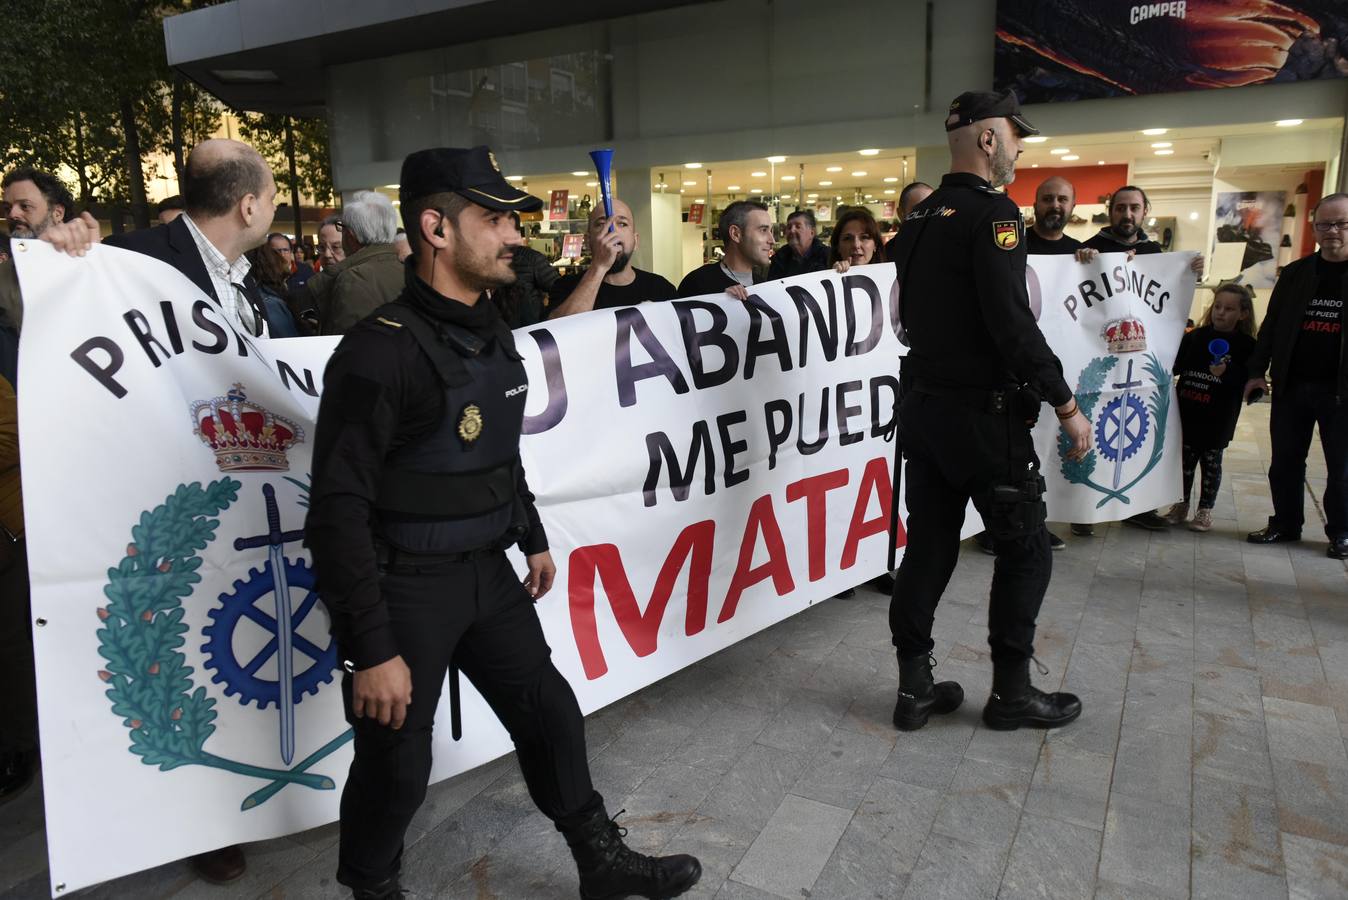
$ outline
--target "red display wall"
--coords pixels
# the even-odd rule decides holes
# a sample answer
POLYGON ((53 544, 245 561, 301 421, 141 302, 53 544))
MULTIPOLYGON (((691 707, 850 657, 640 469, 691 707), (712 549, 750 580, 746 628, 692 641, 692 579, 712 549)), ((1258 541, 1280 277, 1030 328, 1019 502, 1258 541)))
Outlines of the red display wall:
POLYGON ((1075 186, 1078 205, 1097 203, 1100 196, 1108 194, 1127 183, 1128 167, 1124 165, 1045 167, 1034 169, 1027 167, 1017 167, 1016 180, 1008 187, 1008 193, 1019 206, 1026 207, 1033 205, 1035 192, 1040 184, 1049 177, 1057 176, 1065 178, 1075 186))

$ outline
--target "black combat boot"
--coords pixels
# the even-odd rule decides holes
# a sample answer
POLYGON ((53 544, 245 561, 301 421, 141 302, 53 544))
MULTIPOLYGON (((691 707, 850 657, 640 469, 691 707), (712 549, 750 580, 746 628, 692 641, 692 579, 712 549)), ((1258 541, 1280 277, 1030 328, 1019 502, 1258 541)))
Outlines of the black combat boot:
POLYGON ((583 900, 615 900, 631 896, 650 898, 672 898, 682 894, 696 884, 703 872, 698 859, 688 855, 650 857, 632 851, 623 841, 627 829, 618 826, 601 805, 586 821, 564 833, 578 868, 580 879, 580 895, 583 900))
MULTIPOLYGON (((992 691, 983 713, 984 724, 995 730, 1015 730, 1023 726, 1042 728, 1056 728, 1072 722, 1080 715, 1082 708, 1080 699, 1072 693, 1046 693, 1030 685, 1029 667, 1030 659, 995 664, 992 691)), ((1046 674, 1048 669, 1042 668, 1041 674, 1046 674)))
POLYGON ((408 894, 400 885, 399 877, 395 876, 377 886, 369 888, 353 888, 353 900, 402 900, 408 894))
POLYGON ((934 660, 928 653, 919 657, 899 658, 900 684, 893 719, 895 726, 901 731, 912 731, 923 727, 932 713, 945 714, 952 712, 960 706, 964 698, 964 692, 958 683, 951 681, 934 683, 932 673, 934 660))

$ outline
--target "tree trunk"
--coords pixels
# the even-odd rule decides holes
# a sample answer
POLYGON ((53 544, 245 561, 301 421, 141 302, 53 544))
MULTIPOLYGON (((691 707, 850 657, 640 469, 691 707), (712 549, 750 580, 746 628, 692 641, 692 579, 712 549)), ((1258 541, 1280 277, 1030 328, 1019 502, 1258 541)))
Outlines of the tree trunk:
POLYGON ((299 186, 294 136, 291 116, 285 116, 285 141, 291 191, 291 200, 294 219, 294 237, 297 243, 302 239, 302 225, 299 186))
POLYGON ((175 71, 171 79, 171 122, 174 165, 180 191, 185 167, 184 148, 185 142, 183 116, 183 96, 184 88, 181 75, 175 71))
POLYGON ((120 110, 125 139, 125 161, 127 169, 132 217, 137 229, 149 228, 150 219, 143 171, 141 150, 133 103, 129 94, 122 94, 120 101, 120 110))
POLYGON ((75 168, 78 174, 80 193, 80 207, 88 211, 92 203, 92 189, 88 173, 88 162, 86 157, 82 119, 82 113, 76 112, 74 118, 74 132, 75 168))

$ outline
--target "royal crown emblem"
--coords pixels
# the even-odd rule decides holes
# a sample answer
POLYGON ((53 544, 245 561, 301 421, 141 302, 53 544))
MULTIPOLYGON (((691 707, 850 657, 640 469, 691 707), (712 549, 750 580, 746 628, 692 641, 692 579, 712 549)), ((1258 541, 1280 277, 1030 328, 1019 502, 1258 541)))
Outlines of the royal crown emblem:
POLYGON ((289 419, 275 414, 260 405, 247 399, 243 385, 236 382, 225 396, 193 402, 190 407, 194 431, 214 452, 220 472, 273 471, 288 471, 287 450, 304 439, 303 428, 289 419))
POLYGON ((1136 352, 1145 351, 1147 347, 1145 328, 1140 320, 1131 316, 1109 321, 1102 330, 1102 336, 1106 341, 1109 352, 1116 353, 1136 352))

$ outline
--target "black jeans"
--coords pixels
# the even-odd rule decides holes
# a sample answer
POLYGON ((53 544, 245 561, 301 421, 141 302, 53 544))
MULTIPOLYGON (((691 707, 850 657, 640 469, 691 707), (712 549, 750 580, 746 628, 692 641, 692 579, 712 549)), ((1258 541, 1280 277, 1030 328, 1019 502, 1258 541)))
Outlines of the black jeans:
POLYGON ((994 663, 1013 663, 1031 658, 1036 619, 1051 577, 1052 557, 1048 533, 1041 520, 1032 533, 1017 537, 1000 537, 994 525, 993 487, 1022 481, 1030 467, 1039 468, 1029 428, 1010 413, 992 414, 927 394, 908 392, 900 406, 900 429, 907 461, 904 486, 908 513, 906 549, 897 574, 890 609, 890 627, 900 658, 923 656, 935 646, 931 636, 935 610, 956 566, 966 505, 972 499, 993 536, 996 556, 989 603, 989 643, 994 663))
POLYGON ((512 737, 532 800, 561 829, 603 805, 590 780, 581 712, 570 686, 553 665, 534 605, 503 552, 408 574, 401 566, 382 575, 380 585, 401 656, 411 671, 413 691, 404 726, 399 731, 351 714, 351 675, 342 682, 347 718, 353 728, 355 755, 342 797, 338 881, 353 888, 378 886, 399 872, 405 830, 424 798, 432 762, 432 726, 451 659, 483 696, 512 737))
POLYGON ((5 543, 0 549, 0 687, 0 750, 0 754, 34 752, 37 748, 37 715, 30 593, 25 540, 12 542, 0 531, 0 540, 5 543))
POLYGON ((1272 457, 1269 470, 1269 479, 1274 511, 1269 525, 1290 533, 1299 533, 1304 523, 1304 498, 1306 463, 1314 428, 1318 425, 1327 471, 1327 483, 1323 498, 1326 520, 1325 533, 1332 539, 1348 536, 1348 403, 1337 403, 1332 385, 1315 383, 1280 385, 1273 398, 1270 422, 1272 457))

